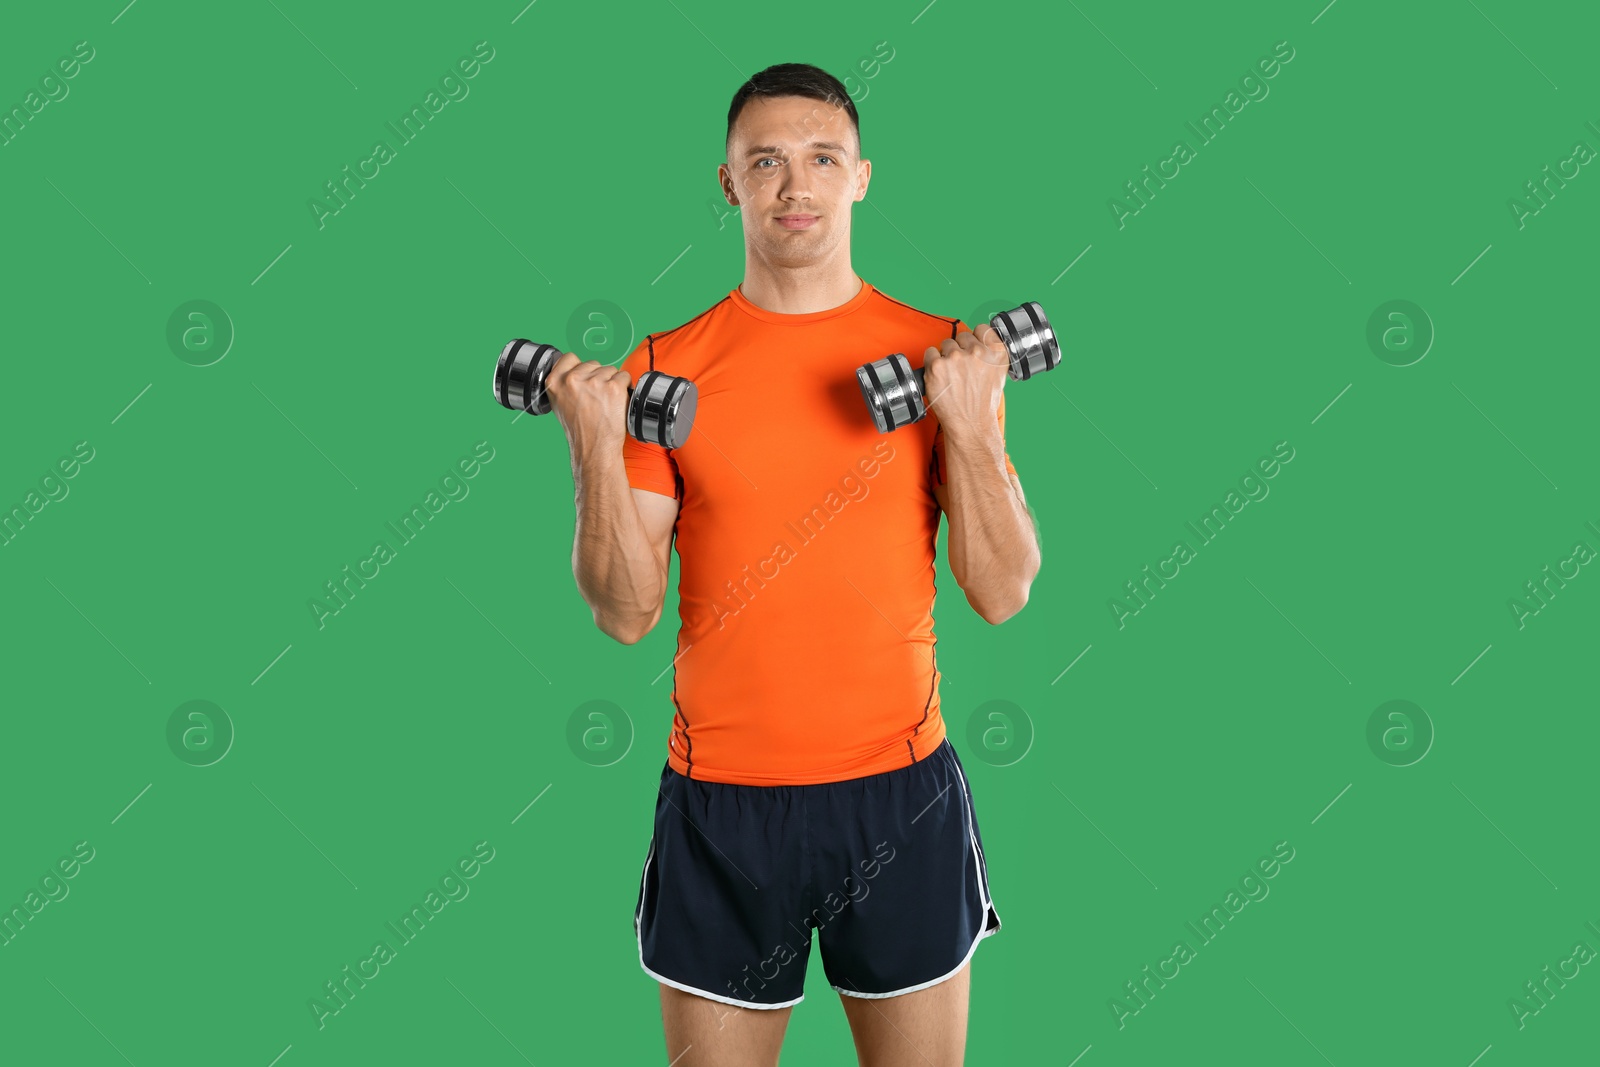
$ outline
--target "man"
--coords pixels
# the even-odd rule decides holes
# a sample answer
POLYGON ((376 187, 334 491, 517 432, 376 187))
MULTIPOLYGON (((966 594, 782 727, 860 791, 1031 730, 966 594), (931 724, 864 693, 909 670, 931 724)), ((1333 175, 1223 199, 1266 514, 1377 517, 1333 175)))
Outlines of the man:
POLYGON ((866 283, 850 267, 851 205, 866 197, 872 164, 862 158, 857 110, 839 81, 809 64, 780 64, 759 72, 734 94, 719 179, 728 204, 740 208, 747 254, 743 284, 684 326, 648 336, 619 368, 562 355, 547 386, 571 445, 577 512, 573 573, 600 629, 622 643, 636 643, 660 620, 676 538, 681 624, 674 662, 673 721, 634 923, 642 967, 659 982, 668 1060, 678 1067, 775 1065, 790 1012, 802 997, 812 931, 866 1067, 959 1066, 965 1051, 969 961, 981 939, 999 930, 971 796, 940 712, 932 613, 939 514, 948 517, 950 569, 973 609, 994 625, 1021 611, 1040 563, 1036 534, 1003 438, 1006 351, 993 329, 912 309, 866 283), (627 386, 652 367, 696 382, 700 403, 690 440, 671 451, 623 435, 627 386), (898 351, 925 365, 930 417, 879 436, 856 385, 855 367, 898 351))

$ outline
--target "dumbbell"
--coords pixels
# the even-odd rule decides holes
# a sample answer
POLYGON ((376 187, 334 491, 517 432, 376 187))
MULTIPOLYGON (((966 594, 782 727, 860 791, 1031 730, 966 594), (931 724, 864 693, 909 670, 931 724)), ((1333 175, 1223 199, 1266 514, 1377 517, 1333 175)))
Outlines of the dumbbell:
MULTIPOLYGON (((886 433, 922 419, 927 413, 923 368, 912 369, 904 354, 896 353, 860 367, 856 371, 862 393, 878 431, 886 433)), ((1014 380, 1024 380, 1058 366, 1061 358, 1056 336, 1038 302, 1027 302, 1018 307, 992 316, 989 322, 1004 342, 1010 354, 1009 377, 1014 380)))
MULTIPOLYGON (((692 381, 651 369, 640 376, 636 386, 630 387, 626 425, 628 433, 637 441, 674 449, 682 446, 691 432, 697 404, 697 389, 692 381)), ((504 346, 496 364, 493 385, 495 399, 501 406, 535 415, 549 414, 553 407, 544 387, 551 369, 563 353, 554 346, 518 338, 504 346)))

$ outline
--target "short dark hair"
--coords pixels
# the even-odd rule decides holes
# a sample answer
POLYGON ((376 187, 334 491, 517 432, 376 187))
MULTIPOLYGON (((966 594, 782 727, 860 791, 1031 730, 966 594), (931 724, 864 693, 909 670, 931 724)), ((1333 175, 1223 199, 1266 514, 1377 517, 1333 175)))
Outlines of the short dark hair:
POLYGON ((816 66, 800 63, 783 63, 770 66, 752 76, 734 94, 729 110, 725 146, 730 142, 735 121, 752 97, 800 97, 820 100, 843 109, 849 117, 860 145, 859 116, 854 103, 845 87, 837 78, 816 66))

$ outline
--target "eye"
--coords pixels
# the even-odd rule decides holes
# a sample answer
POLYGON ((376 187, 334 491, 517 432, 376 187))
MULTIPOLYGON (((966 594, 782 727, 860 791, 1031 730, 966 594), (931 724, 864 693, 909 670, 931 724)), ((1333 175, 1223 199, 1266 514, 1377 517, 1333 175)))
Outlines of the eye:
POLYGON ((778 163, 780 161, 772 157, 765 157, 757 161, 755 165, 757 169, 771 169, 769 168, 764 168, 762 165, 769 162, 778 163))
POLYGON ((836 162, 830 157, 824 155, 816 157, 819 160, 826 160, 830 163, 836 162))

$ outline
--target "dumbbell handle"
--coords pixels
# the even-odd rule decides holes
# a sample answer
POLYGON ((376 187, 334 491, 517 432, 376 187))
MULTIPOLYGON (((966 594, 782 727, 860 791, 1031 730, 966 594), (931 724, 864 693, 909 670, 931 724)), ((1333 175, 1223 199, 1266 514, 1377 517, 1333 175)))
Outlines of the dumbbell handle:
MULTIPOLYGON (((1053 332, 1041 308, 1035 303, 1030 302, 1010 311, 997 313, 990 318, 989 323, 1006 346, 1008 353, 1008 375, 1013 380, 1024 380, 1036 373, 1054 368, 1060 360, 1053 332)), ((914 368, 912 372, 916 377, 920 393, 925 396, 927 392, 923 388, 924 368, 914 368)))
MULTIPOLYGON (((638 441, 673 449, 681 447, 691 432, 697 404, 697 389, 693 382, 651 369, 641 375, 637 383, 629 386, 626 422, 626 431, 638 441)), ((561 355, 560 349, 518 337, 504 346, 496 365, 493 385, 495 400, 505 407, 538 416, 550 413, 553 407, 545 385, 552 367, 561 355)))
MULTIPOLYGON (((857 368, 858 383, 879 432, 888 432, 923 418, 927 410, 924 368, 912 368, 904 353, 895 353, 857 368)), ((990 324, 1004 342, 1009 354, 1008 374, 1014 380, 1023 380, 1056 367, 1060 360, 1059 348, 1053 331, 1040 306, 1032 301, 990 317, 990 324)))

